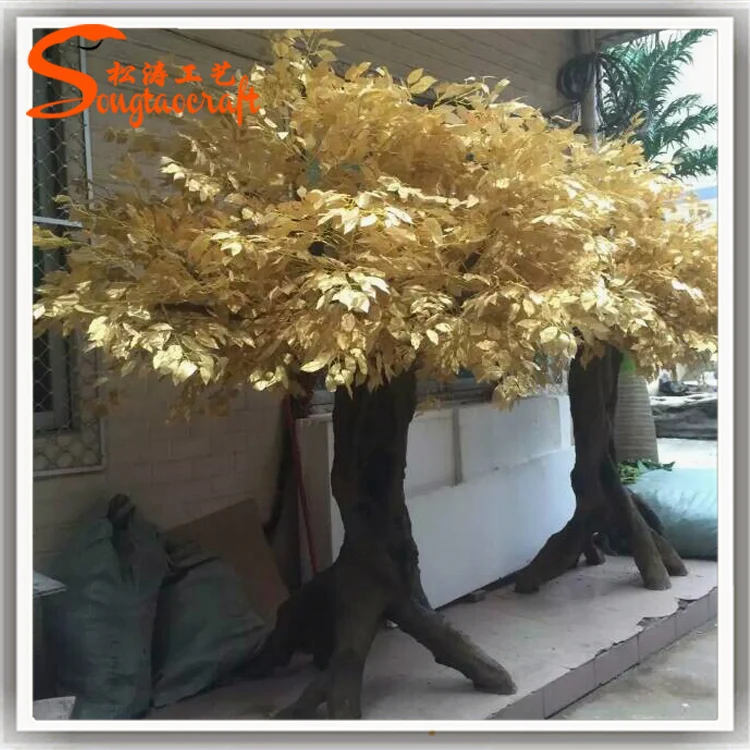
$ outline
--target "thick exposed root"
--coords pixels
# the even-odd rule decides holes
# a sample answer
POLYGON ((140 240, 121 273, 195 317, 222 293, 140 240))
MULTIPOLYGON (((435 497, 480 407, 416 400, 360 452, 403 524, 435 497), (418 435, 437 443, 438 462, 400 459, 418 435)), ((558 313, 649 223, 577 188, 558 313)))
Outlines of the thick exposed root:
MULTIPOLYGON (((326 703, 329 717, 333 719, 361 719, 361 700, 362 684, 365 662, 375 635, 383 621, 387 599, 381 587, 351 586, 354 571, 349 570, 339 561, 330 571, 324 580, 325 585, 332 588, 327 597, 335 606, 327 612, 324 619, 329 629, 328 637, 324 641, 333 645, 324 664, 322 657, 318 666, 324 669, 323 673, 314 679, 297 700, 292 705, 278 713, 275 718, 284 719, 301 719, 316 718, 320 704, 326 703)), ((316 617, 313 613, 299 613, 305 615, 316 617)))
POLYGON ((604 551, 598 548, 595 543, 593 535, 588 537, 584 545, 583 553, 585 557, 587 565, 592 566, 603 565, 606 561, 604 551))
POLYGON ((323 572, 292 594, 281 606, 278 610, 275 627, 262 649, 245 671, 255 674, 271 674, 275 668, 288 665, 293 655, 298 652, 312 655, 315 666, 323 670, 328 664, 334 649, 334 603, 332 595, 331 580, 333 572, 332 568, 323 572))
POLYGON ((515 693, 516 687, 509 673, 497 662, 472 643, 467 636, 453 627, 443 615, 417 602, 407 601, 391 611, 390 616, 401 629, 431 651, 438 663, 452 668, 460 672, 470 680, 477 689, 498 694, 506 695, 515 693))
POLYGON ((605 462, 602 469, 602 478, 607 496, 622 528, 626 531, 634 560, 642 577, 645 588, 656 590, 664 590, 671 587, 669 574, 652 536, 651 529, 628 492, 622 487, 617 476, 615 466, 605 462))
POLYGON ((576 514, 566 525, 562 530, 552 535, 531 563, 516 576, 515 589, 517 593, 528 594, 537 592, 542 584, 563 574, 576 564, 584 550, 589 538, 586 532, 585 523, 582 517, 576 514))
POLYGON ((318 717, 319 706, 326 704, 328 717, 334 719, 358 719, 362 716, 361 702, 362 684, 365 662, 375 636, 386 616, 432 652, 437 662, 461 672, 480 690, 503 694, 515 693, 515 686, 508 672, 451 625, 443 616, 430 608, 421 593, 413 597, 399 596, 398 590, 391 592, 382 584, 388 580, 387 574, 377 579, 372 577, 372 559, 366 571, 345 554, 311 587, 292 596, 279 614, 277 626, 267 648, 266 660, 280 665, 286 663, 294 650, 304 650, 315 654, 318 665, 324 671, 312 681, 295 702, 275 715, 279 719, 309 719, 318 717), (322 637, 321 629, 329 628, 327 636, 322 637), (321 586, 330 590, 321 596, 321 586), (306 607, 316 607, 315 611, 306 611, 306 607))
POLYGON ((658 550, 662 560, 670 576, 679 577, 688 575, 688 571, 683 561, 668 540, 651 528, 651 533, 654 543, 658 550))

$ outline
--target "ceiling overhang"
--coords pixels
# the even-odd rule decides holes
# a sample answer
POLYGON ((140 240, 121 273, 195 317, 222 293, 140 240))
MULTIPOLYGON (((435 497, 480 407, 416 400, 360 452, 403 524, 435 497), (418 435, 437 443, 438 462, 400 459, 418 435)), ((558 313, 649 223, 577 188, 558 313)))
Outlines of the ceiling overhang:
POLYGON ((598 47, 602 48, 618 44, 629 42, 656 33, 662 29, 619 30, 619 29, 600 29, 595 31, 595 37, 598 47))

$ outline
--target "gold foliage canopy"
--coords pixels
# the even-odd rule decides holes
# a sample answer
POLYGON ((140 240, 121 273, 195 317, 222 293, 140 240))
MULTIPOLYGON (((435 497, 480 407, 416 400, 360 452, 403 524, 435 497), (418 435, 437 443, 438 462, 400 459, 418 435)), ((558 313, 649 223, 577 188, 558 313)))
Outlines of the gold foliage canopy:
POLYGON ((174 138, 163 139, 134 130, 127 138, 127 152, 117 172, 121 187, 88 206, 71 206, 71 217, 83 223, 83 232, 64 239, 36 230, 40 247, 68 246, 68 268, 47 275, 34 311, 38 330, 59 322, 67 332, 78 329, 123 372, 150 370, 172 377, 188 401, 206 389, 219 399, 249 381, 256 389, 295 388, 299 372, 325 371, 328 388, 377 383, 411 366, 430 378, 450 379, 463 367, 481 380, 497 382, 496 399, 504 404, 535 391, 551 377, 541 358, 561 369, 576 350, 575 329, 595 355, 603 340, 631 353, 643 371, 704 356, 716 350, 717 282, 717 234, 696 204, 685 211, 683 189, 664 169, 645 162, 640 147, 629 138, 605 142, 595 153, 572 126, 558 127, 529 105, 499 99, 507 82, 439 83, 419 69, 397 82, 386 69, 365 62, 337 75, 333 49, 341 45, 317 32, 288 31, 273 40, 274 63, 250 71, 262 109, 238 126, 231 114, 175 118, 174 138), (163 184, 153 190, 136 165, 136 158, 159 162, 163 184), (437 96, 432 107, 419 106, 413 98, 430 90, 437 96))

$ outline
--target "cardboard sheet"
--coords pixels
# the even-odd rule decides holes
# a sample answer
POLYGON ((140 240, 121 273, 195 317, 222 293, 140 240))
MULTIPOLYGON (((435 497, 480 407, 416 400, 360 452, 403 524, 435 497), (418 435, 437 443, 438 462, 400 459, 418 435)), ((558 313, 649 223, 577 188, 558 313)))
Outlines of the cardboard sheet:
POLYGON ((287 597, 288 592, 282 580, 272 553, 263 533, 262 523, 253 500, 247 500, 175 528, 166 533, 168 539, 181 542, 195 541, 206 553, 218 556, 233 568, 241 580, 253 610, 271 624, 275 621, 276 610, 287 597))

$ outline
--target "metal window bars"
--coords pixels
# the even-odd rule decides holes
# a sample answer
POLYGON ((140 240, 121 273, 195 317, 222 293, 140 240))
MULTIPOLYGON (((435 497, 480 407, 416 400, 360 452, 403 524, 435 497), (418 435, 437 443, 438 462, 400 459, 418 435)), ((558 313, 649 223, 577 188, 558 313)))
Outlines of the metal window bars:
MULTIPOLYGON (((33 348, 34 474, 38 476, 100 469, 103 463, 101 424, 96 411, 97 393, 96 382, 98 370, 95 354, 83 352, 74 336, 66 339, 56 332, 47 332, 35 338, 33 348)), ((81 226, 69 220, 66 208, 55 201, 56 195, 65 194, 76 200, 88 200, 91 180, 91 158, 88 113, 57 119, 33 119, 33 222, 61 233, 81 226)), ((34 105, 79 97, 79 91, 72 85, 34 75, 34 105)), ((46 54, 50 61, 63 67, 85 71, 85 54, 76 38, 49 49, 46 54)), ((43 251, 34 246, 33 255, 35 291, 46 273, 65 266, 64 252, 43 251)), ((35 41, 50 31, 35 29, 35 41)))

